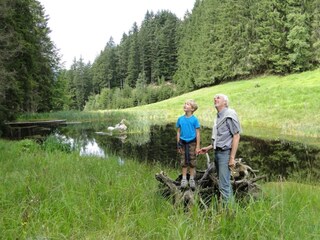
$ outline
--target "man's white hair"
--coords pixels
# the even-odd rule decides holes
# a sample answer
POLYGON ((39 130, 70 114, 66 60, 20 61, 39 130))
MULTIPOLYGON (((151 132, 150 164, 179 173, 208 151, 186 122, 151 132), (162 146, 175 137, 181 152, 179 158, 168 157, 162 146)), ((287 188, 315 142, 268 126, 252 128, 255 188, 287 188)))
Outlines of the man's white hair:
POLYGON ((229 105, 229 100, 227 95, 223 94, 217 94, 216 93, 215 98, 219 96, 220 97, 221 97, 225 100, 226 106, 227 108, 229 105))

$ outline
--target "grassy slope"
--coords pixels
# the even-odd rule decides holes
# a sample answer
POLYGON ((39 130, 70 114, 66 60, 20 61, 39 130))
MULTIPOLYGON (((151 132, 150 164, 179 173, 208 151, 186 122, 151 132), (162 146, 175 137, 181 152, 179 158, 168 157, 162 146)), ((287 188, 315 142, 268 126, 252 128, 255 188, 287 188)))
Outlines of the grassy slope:
POLYGON ((260 138, 290 140, 320 146, 320 69, 316 70, 282 77, 276 76, 262 76, 254 79, 232 82, 211 87, 204 88, 163 101, 152 104, 120 110, 107 110, 87 112, 57 112, 42 114, 33 114, 23 115, 21 119, 44 119, 61 118, 70 121, 106 121, 111 122, 116 119, 129 118, 133 128, 144 129, 148 127, 151 123, 155 124, 172 123, 176 121, 177 117, 183 114, 182 107, 186 99, 194 98, 200 107, 195 113, 203 126, 211 127, 216 111, 213 106, 213 96, 217 93, 224 93, 228 95, 230 99, 230 107, 236 110, 240 118, 244 135, 248 135, 260 138), (139 118, 128 116, 128 113, 139 114, 139 118))
MULTIPOLYGON (((1 239, 38 239, 42 238, 65 239, 204 239, 215 237, 219 239, 318 239, 320 234, 318 213, 320 209, 319 202, 319 187, 285 182, 262 184, 266 196, 262 200, 243 207, 236 205, 234 214, 231 218, 212 209, 201 211, 197 206, 188 214, 173 208, 170 202, 157 195, 157 182, 154 178, 154 174, 161 169, 166 171, 172 177, 178 174, 177 170, 164 169, 160 166, 151 166, 127 160, 124 165, 119 165, 116 158, 102 159, 86 157, 81 159, 77 153, 69 154, 58 152, 43 151, 38 145, 24 141, 13 144, 9 142, 0 140, 0 182, 0 225, 1 239)), ((299 137, 303 136, 319 138, 320 120, 319 112, 320 70, 283 77, 262 77, 255 79, 230 83, 202 89, 158 103, 124 110, 138 113, 150 118, 149 112, 153 114, 152 121, 157 121, 159 114, 165 116, 160 121, 173 122, 182 112, 182 105, 187 98, 194 98, 198 103, 200 108, 196 113, 203 125, 211 126, 215 111, 212 105, 212 98, 215 93, 222 92, 228 94, 231 100, 231 107, 236 109, 242 121, 244 133, 259 136, 299 137), (267 130, 263 132, 254 130, 265 126, 267 130)))
POLYGON ((266 138, 283 138, 288 140, 303 141, 307 141, 310 143, 315 143, 319 141, 320 133, 320 69, 316 70, 282 77, 276 76, 264 76, 249 80, 244 80, 201 89, 173 98, 153 104, 127 109, 124 111, 145 112, 154 112, 154 114, 163 114, 166 121, 171 122, 175 121, 178 116, 183 114, 182 107, 185 100, 191 98, 195 99, 200 108, 194 113, 201 121, 202 125, 211 127, 215 112, 213 105, 213 96, 217 93, 224 93, 228 95, 230 99, 230 107, 236 110, 241 120, 243 129, 243 134, 266 138))

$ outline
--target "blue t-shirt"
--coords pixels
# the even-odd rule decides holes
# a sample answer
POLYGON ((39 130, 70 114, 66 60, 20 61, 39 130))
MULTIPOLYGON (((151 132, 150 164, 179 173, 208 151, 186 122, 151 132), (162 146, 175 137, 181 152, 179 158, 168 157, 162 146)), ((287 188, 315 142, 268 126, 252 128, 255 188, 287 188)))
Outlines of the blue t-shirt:
POLYGON ((178 117, 178 119, 176 125, 177 128, 180 128, 180 139, 185 140, 183 141, 189 142, 195 139, 196 137, 196 129, 200 128, 200 124, 197 118, 193 115, 192 114, 189 118, 185 115, 178 117))

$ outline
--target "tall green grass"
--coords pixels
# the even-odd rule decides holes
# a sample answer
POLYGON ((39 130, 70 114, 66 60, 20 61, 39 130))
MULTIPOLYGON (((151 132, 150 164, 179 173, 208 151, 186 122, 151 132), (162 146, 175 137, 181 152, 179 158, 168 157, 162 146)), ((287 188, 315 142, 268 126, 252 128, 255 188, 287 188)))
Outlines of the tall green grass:
POLYGON ((100 126, 101 131, 107 131, 108 126, 114 126, 118 123, 123 119, 125 119, 124 123, 129 127, 127 132, 132 133, 146 133, 150 131, 150 125, 161 125, 166 124, 168 119, 166 115, 159 115, 159 111, 141 111, 113 110, 109 110, 105 111, 101 110, 102 111, 64 111, 45 113, 33 113, 21 114, 18 119, 18 121, 37 121, 55 119, 62 119, 66 120, 68 124, 72 124, 83 123, 85 127, 89 125, 95 125, 98 123, 100 126))
POLYGON ((188 212, 184 212, 182 208, 175 207, 158 193, 158 184, 153 175, 163 168, 169 176, 174 177, 179 174, 177 170, 167 169, 160 165, 151 165, 126 159, 124 163, 119 163, 116 157, 103 158, 89 157, 80 157, 78 153, 69 153, 58 147, 54 147, 55 143, 49 143, 45 146, 41 146, 29 140, 25 140, 18 142, 11 142, 0 140, 0 234, 0 239, 158 239, 302 239, 320 239, 320 219, 318 215, 320 208, 320 187, 287 182, 262 184, 263 194, 260 200, 241 204, 237 203, 232 207, 232 211, 218 211, 213 206, 206 210, 196 205, 188 212))
POLYGON ((202 125, 211 127, 216 111, 213 106, 213 96, 218 93, 224 93, 228 95, 230 99, 230 107, 236 110, 240 118, 244 134, 257 137, 268 138, 281 138, 296 141, 307 141, 311 143, 319 142, 320 134, 320 106, 319 102, 320 90, 320 69, 281 77, 277 76, 263 76, 253 79, 234 82, 201 89, 161 102, 131 109, 129 111, 156 111, 167 116, 168 121, 174 121, 179 114, 183 114, 182 107, 185 100, 190 98, 195 99, 199 106, 199 108, 195 113, 199 118, 202 125))
POLYGON ((177 117, 183 114, 182 106, 187 99, 194 98, 200 107, 195 113, 203 126, 212 127, 213 119, 216 112, 213 106, 213 96, 217 93, 224 93, 228 95, 230 99, 230 106, 236 110, 240 118, 243 130, 243 134, 260 138, 273 139, 283 139, 319 145, 320 131, 320 106, 319 102, 320 90, 320 69, 281 77, 277 76, 261 76, 256 78, 228 83, 201 89, 176 97, 156 103, 123 110, 104 110, 93 112, 63 112, 22 116, 23 119, 28 118, 62 118, 71 121, 103 121, 113 124, 124 118, 128 119, 133 129, 129 129, 129 131, 147 131, 150 124, 161 124, 176 121, 177 117))

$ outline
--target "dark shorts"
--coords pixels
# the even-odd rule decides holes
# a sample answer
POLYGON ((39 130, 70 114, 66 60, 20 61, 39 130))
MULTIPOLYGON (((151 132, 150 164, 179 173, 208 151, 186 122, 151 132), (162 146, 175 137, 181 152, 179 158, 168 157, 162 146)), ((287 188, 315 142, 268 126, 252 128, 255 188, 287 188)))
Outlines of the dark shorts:
POLYGON ((182 144, 182 149, 181 147, 182 153, 180 155, 180 163, 181 167, 188 167, 188 166, 192 167, 196 167, 196 142, 190 142, 192 143, 188 143, 189 147, 189 154, 187 157, 186 152, 186 145, 188 144, 182 144))

